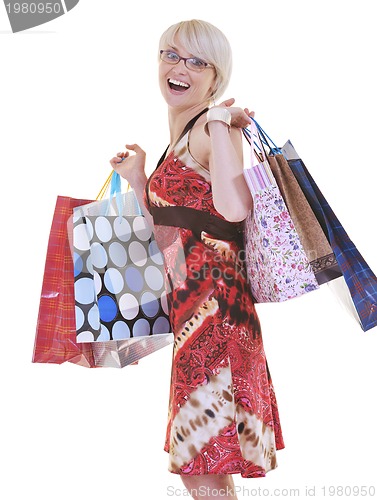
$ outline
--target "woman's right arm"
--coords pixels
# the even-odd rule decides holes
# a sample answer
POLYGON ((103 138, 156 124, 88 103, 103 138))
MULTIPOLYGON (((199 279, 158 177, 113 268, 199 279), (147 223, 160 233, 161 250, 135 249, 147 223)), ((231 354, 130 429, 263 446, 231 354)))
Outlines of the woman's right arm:
POLYGON ((145 164, 146 154, 136 143, 131 145, 126 145, 127 149, 134 152, 135 154, 130 155, 130 152, 120 153, 115 157, 110 160, 110 164, 119 175, 128 181, 135 194, 142 212, 151 228, 153 229, 153 218, 144 205, 144 192, 147 180, 145 172, 145 164))

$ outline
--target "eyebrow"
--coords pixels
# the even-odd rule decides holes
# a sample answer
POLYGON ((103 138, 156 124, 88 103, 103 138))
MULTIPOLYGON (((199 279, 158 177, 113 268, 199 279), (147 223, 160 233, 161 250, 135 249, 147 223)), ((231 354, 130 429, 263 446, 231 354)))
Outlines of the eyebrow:
MULTIPOLYGON (((168 45, 168 47, 169 47, 174 51, 178 53, 178 48, 171 45, 168 45)), ((199 59, 199 57, 194 55, 195 54, 190 53, 188 54, 190 54, 189 57, 190 58, 195 58, 199 59)))

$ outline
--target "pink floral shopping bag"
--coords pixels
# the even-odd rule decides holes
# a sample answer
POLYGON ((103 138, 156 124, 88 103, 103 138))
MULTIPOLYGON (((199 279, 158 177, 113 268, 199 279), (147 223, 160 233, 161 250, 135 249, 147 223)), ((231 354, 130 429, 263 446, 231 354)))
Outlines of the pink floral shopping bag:
POLYGON ((245 160, 244 175, 254 200, 254 205, 245 222, 244 238, 245 242, 245 260, 248 277, 252 293, 256 302, 281 302, 304 294, 319 288, 318 284, 290 215, 271 170, 263 150, 256 128, 252 123, 249 129, 244 130, 247 157, 251 158, 250 163, 245 160))

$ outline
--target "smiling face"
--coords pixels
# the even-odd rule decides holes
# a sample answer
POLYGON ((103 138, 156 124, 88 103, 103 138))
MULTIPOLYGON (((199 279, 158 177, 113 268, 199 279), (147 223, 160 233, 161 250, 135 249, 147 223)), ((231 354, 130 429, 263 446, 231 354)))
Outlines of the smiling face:
MULTIPOLYGON (((207 105, 213 93, 213 89, 215 84, 215 69, 211 67, 199 72, 188 69, 185 65, 184 61, 180 60, 177 64, 171 64, 164 61, 160 61, 159 66, 159 82, 161 91, 164 98, 168 105, 173 108, 184 109, 189 109, 207 105)), ((198 57, 201 55, 188 53, 180 42, 175 40, 173 46, 162 47, 165 50, 170 50, 185 58, 198 57)))

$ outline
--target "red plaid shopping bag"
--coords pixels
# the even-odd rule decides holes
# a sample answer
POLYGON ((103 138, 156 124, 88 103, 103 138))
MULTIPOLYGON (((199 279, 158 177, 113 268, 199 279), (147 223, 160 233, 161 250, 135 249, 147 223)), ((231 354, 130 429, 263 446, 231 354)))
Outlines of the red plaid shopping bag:
POLYGON ((76 333, 74 287, 74 273, 72 256, 68 236, 67 223, 73 212, 74 207, 89 203, 94 200, 75 199, 68 197, 58 196, 55 208, 48 244, 37 325, 34 349, 32 361, 36 363, 51 363, 60 364, 66 361, 88 367, 94 367, 95 365, 91 344, 76 344, 76 333))

